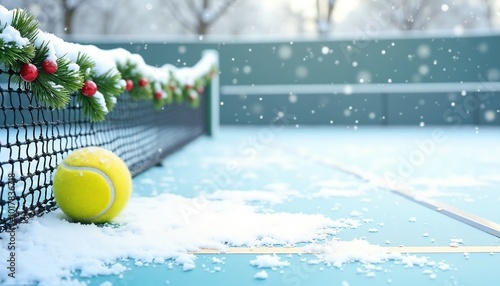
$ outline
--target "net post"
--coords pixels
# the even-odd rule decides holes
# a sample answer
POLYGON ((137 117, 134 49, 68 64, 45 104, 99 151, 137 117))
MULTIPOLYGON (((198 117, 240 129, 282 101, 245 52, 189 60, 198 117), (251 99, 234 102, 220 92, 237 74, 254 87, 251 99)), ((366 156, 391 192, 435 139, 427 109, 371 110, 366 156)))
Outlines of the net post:
POLYGON ((213 74, 209 88, 208 97, 206 107, 206 124, 207 134, 213 137, 217 135, 219 131, 220 126, 219 105, 220 98, 219 87, 220 85, 218 68, 219 70, 219 55, 218 51, 214 50, 206 50, 202 52, 202 56, 211 55, 214 59, 214 66, 217 67, 215 74, 213 74))

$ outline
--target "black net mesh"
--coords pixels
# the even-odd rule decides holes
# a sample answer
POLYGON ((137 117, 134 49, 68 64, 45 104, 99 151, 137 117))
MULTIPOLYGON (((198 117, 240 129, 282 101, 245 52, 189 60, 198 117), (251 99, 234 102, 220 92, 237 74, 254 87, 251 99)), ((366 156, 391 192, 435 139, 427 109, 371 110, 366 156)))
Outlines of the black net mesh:
POLYGON ((0 69, 0 106, 1 110, 0 125, 0 172, 1 177, 0 188, 0 232, 7 230, 19 223, 57 208, 52 191, 52 174, 58 165, 71 151, 88 146, 99 146, 112 151, 123 159, 133 175, 137 174, 158 163, 166 156, 206 132, 206 100, 202 99, 200 107, 194 109, 184 104, 174 104, 159 110, 153 108, 151 102, 137 101, 131 100, 127 93, 120 96, 114 109, 104 122, 92 123, 84 117, 74 95, 66 108, 57 110, 40 104, 24 85, 14 85, 12 79, 15 73, 11 70, 0 69))

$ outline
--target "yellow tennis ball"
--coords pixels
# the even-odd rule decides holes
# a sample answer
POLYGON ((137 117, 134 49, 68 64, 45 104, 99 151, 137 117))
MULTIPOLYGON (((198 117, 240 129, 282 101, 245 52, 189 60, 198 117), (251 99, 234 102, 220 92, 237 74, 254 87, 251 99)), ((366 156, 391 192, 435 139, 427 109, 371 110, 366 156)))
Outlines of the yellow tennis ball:
POLYGON ((87 147, 75 151, 68 156, 58 167, 54 176, 53 183, 53 189, 55 200, 63 212, 75 221, 86 223, 100 223, 107 222, 114 218, 125 206, 130 196, 132 187, 131 175, 126 165, 118 156, 111 152, 102 148, 96 147, 87 147))

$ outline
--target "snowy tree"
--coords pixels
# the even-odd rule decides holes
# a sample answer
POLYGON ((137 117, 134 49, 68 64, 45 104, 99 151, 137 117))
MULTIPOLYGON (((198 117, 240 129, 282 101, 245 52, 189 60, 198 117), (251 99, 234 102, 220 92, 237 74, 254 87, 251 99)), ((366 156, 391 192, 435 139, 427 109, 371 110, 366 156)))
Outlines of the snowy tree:
POLYGON ((58 0, 61 12, 63 20, 63 30, 66 35, 79 34, 113 34, 126 33, 131 30, 132 26, 141 21, 143 21, 149 17, 144 15, 147 11, 142 12, 133 5, 143 2, 110 0, 103 1, 99 0, 58 0), (130 21, 130 11, 136 11, 135 17, 137 21, 130 21))
POLYGON ((284 18, 286 18, 292 22, 293 22, 295 29, 295 34, 299 34, 300 35, 306 33, 306 29, 307 23, 312 19, 309 19, 302 9, 294 9, 289 3, 285 3, 282 11, 283 11, 285 15, 284 18))
POLYGON ((73 32, 73 28, 74 18, 75 14, 79 7, 87 1, 85 0, 59 0, 60 5, 62 9, 64 30, 65 34, 72 34, 73 32))
POLYGON ((188 32, 200 35, 205 35, 209 33, 209 28, 225 14, 234 3, 239 0, 186 0, 170 0, 160 2, 160 5, 163 5, 162 10, 173 19, 174 19, 188 32))
POLYGON ((332 20, 333 11, 334 9, 336 0, 317 0, 316 2, 317 14, 317 27, 319 35, 323 34, 327 34, 330 32, 332 20))
POLYGON ((26 9, 32 14, 36 17, 40 24, 40 28, 46 31, 55 32, 61 25, 60 16, 59 18, 60 10, 60 4, 56 1, 30 0, 5 0, 0 3, 8 9, 21 8, 26 9))
POLYGON ((372 1, 376 5, 385 5, 389 4, 394 13, 389 14, 388 21, 394 26, 402 30, 410 30, 423 29, 427 26, 430 19, 435 17, 438 12, 437 7, 438 2, 434 0, 415 0, 411 1, 403 0, 385 0, 381 1, 372 1))
POLYGON ((363 13, 370 13, 373 18, 377 17, 383 21, 382 28, 389 30, 395 29, 402 30, 416 30, 468 28, 473 28, 489 26, 489 17, 487 8, 490 4, 488 0, 442 0, 438 1, 434 0, 360 0, 360 6, 365 8, 363 13))
POLYGON ((289 35, 325 35, 331 32, 340 33, 364 31, 373 34, 380 31, 409 30, 427 30, 444 29, 458 31, 477 28, 500 27, 500 0, 318 0, 314 1, 294 0, 173 0, 126 0, 0 0, 5 7, 12 9, 17 7, 26 8, 39 19, 41 29, 61 36, 65 35, 142 35, 146 36, 165 35, 194 35, 198 34, 237 35, 289 35))
POLYGON ((491 27, 495 27, 496 25, 495 23, 497 19, 497 15, 500 15, 500 1, 496 0, 479 0, 479 1, 485 8, 485 14, 488 19, 490 28, 491 27))
POLYGON ((92 0, 62 0, 50 1, 36 0, 34 1, 26 1, 28 7, 34 7, 34 4, 38 6, 40 10, 44 12, 43 14, 34 15, 39 18, 48 15, 52 21, 62 17, 63 33, 69 35, 73 33, 74 29, 75 20, 75 16, 78 10, 83 6, 92 0))
POLYGON ((159 12, 154 10, 152 4, 145 5, 142 1, 133 1, 111 0, 102 1, 100 0, 88 0, 87 4, 80 8, 74 20, 76 24, 73 33, 80 34, 114 35, 123 34, 149 34, 153 32, 151 28, 155 27, 156 19, 160 17, 159 12), (134 21, 130 20, 131 15, 130 11, 134 11, 134 21), (92 15, 92 17, 85 16, 92 15))
POLYGON ((53 1, 41 0, 23 0, 19 1, 8 1, 6 8, 21 8, 26 9, 35 16, 40 23, 40 27, 45 31, 55 33, 57 34, 61 32, 67 35, 71 35, 74 31, 76 14, 80 9, 92 0, 57 0, 53 1))

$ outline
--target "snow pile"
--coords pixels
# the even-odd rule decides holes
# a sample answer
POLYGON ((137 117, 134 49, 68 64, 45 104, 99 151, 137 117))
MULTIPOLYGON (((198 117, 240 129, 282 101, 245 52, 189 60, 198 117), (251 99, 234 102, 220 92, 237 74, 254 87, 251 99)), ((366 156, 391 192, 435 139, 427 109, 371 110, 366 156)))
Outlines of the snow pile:
POLYGON ((238 203, 262 201, 273 204, 278 204, 282 203, 286 200, 292 198, 300 197, 300 193, 296 191, 287 190, 279 191, 271 192, 273 191, 265 191, 255 190, 251 191, 229 190, 218 190, 213 193, 208 195, 207 194, 207 198, 214 200, 234 201, 238 203))
POLYGON ((250 265, 254 266, 258 268, 271 268, 273 269, 285 267, 290 265, 291 264, 287 261, 281 261, 281 257, 280 257, 276 255, 260 255, 256 257, 256 259, 250 261, 250 265))
POLYGON ((258 279, 263 280, 268 278, 268 273, 264 270, 257 272, 254 276, 255 279, 258 279))
POLYGON ((386 248, 368 243, 366 240, 362 240, 342 241, 334 240, 324 244, 310 244, 304 247, 304 251, 308 253, 316 253, 319 259, 325 263, 341 269, 344 264, 354 262, 359 262, 366 264, 381 263, 392 259, 399 258, 401 254, 393 254, 387 253, 386 248))
POLYGON ((417 267, 424 268, 423 273, 429 275, 429 278, 434 279, 437 275, 435 271, 447 271, 453 268, 448 264, 443 261, 438 262, 430 260, 429 257, 404 254, 396 252, 388 252, 386 248, 376 245, 371 244, 365 240, 359 239, 355 239, 351 241, 334 240, 320 244, 309 244, 304 247, 304 252, 313 254, 318 258, 309 261, 309 264, 318 264, 322 263, 328 266, 342 269, 345 264, 357 262, 361 264, 357 269, 357 274, 363 274, 367 277, 375 277, 377 272, 384 272, 382 263, 389 261, 394 261, 394 263, 409 268, 417 267))
MULTIPOLYGON (((38 281, 42 286, 65 281, 71 281, 73 272, 80 270, 83 277, 98 275, 120 274, 126 269, 118 260, 124 258, 134 259, 137 263, 164 263, 167 259, 171 259, 187 271, 196 267, 196 258, 191 252, 204 248, 213 248, 224 252, 228 246, 262 246, 272 244, 288 245, 303 242, 323 240, 340 229, 353 227, 348 223, 330 219, 321 215, 315 215, 288 213, 278 213, 268 214, 259 212, 257 208, 241 200, 223 201, 209 199, 205 197, 186 198, 178 195, 165 194, 155 197, 133 197, 125 210, 113 224, 102 226, 77 224, 66 221, 64 214, 60 210, 33 219, 27 224, 21 224, 16 231, 16 239, 17 275, 15 280, 9 280, 5 271, 0 276, 0 282, 14 281, 19 284, 32 284, 38 281)), ((0 238, 0 257, 8 257, 7 245, 9 233, 1 233, 0 238)), ((257 266, 272 265, 278 257, 261 257, 254 261, 257 266)), ((6 261, 2 260, 0 267, 4 268, 6 261)), ((279 265, 284 266, 288 263, 280 261, 279 265)))

